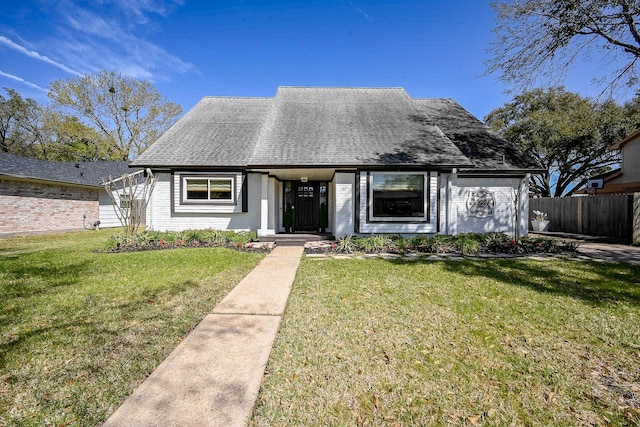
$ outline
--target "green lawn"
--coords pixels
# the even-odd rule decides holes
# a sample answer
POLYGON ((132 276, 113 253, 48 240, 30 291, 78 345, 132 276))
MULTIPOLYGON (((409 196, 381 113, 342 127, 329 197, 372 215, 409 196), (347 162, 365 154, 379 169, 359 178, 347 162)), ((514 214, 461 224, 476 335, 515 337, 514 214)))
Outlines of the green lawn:
POLYGON ((573 261, 493 260, 435 261, 304 259, 301 264, 267 370, 251 425, 294 426, 326 425, 379 426, 466 425, 511 426, 640 425, 640 266, 573 261))
POLYGON ((88 426, 99 425, 176 346, 188 333, 264 256, 225 249, 184 249, 130 253, 96 253, 95 249, 102 248, 113 231, 98 231, 23 238, 0 239, 0 405, 0 426, 48 425, 53 426, 77 425, 88 426))

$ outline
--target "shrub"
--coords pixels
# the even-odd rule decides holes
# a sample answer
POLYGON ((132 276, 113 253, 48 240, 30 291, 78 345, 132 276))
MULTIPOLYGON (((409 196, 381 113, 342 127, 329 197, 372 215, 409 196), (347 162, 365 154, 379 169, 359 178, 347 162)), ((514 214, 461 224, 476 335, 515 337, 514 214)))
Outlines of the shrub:
POLYGON ((424 251, 428 253, 440 254, 450 252, 453 250, 453 237, 446 235, 435 235, 427 238, 424 242, 424 251))
POLYGON ((480 248, 480 244, 477 236, 469 235, 461 234, 463 235, 458 235, 454 242, 454 247, 457 252, 463 255, 475 255, 479 252, 480 248))
POLYGON ((354 241, 355 240, 353 235, 350 234, 338 239, 337 244, 336 251, 340 253, 352 253, 357 247, 354 241))
POLYGON ((184 240, 189 243, 206 241, 207 240, 206 235, 206 231, 204 230, 189 230, 184 232, 183 240, 184 240))
POLYGON ((394 243, 396 248, 400 253, 404 254, 408 248, 409 245, 407 239, 403 238, 401 238, 394 241, 394 243))
POLYGON ((576 252, 582 243, 577 241, 563 241, 562 243, 563 251, 568 252, 576 252))
POLYGON ((511 251, 513 247, 512 242, 512 238, 508 235, 504 233, 496 232, 485 233, 482 242, 486 250, 496 253, 507 253, 511 251))
POLYGON ((257 240, 257 235, 255 232, 243 231, 238 232, 230 231, 229 230, 228 235, 229 240, 235 245, 238 246, 238 244, 244 245, 250 242, 257 240))
POLYGON ((408 248, 413 249, 418 249, 422 244, 423 238, 420 236, 413 236, 407 239, 408 248))
POLYGON ((389 243, 390 243, 390 239, 384 236, 380 235, 373 235, 371 236, 363 237, 354 239, 354 243, 356 247, 366 252, 372 253, 373 252, 379 252, 385 250, 389 243))

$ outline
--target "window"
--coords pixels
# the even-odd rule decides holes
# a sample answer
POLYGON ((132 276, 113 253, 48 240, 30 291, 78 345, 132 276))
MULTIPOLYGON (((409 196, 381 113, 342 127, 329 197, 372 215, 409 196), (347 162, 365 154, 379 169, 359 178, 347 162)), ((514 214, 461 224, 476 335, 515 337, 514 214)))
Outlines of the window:
POLYGON ((370 177, 369 206, 369 219, 375 221, 391 221, 402 222, 427 221, 427 200, 425 180, 425 173, 402 173, 388 172, 386 173, 372 173, 370 177))
POLYGON ((131 197, 126 193, 122 194, 119 194, 120 208, 123 209, 130 209, 131 205, 131 197))
POLYGON ((231 203, 235 203, 235 178, 231 176, 183 176, 182 183, 182 203, 186 204, 193 203, 211 203, 209 204, 223 203, 227 204, 231 203))

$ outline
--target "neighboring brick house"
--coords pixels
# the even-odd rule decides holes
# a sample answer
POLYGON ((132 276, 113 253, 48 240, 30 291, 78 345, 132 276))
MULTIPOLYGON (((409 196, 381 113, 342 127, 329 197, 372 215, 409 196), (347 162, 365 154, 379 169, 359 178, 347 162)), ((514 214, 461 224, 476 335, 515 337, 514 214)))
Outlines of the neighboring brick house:
POLYGON ((111 176, 115 177, 131 171, 128 167, 128 162, 53 162, 0 153, 0 234, 71 230, 91 228, 98 219, 101 227, 112 227, 120 225, 114 215, 110 197, 102 185, 102 180, 111 176))

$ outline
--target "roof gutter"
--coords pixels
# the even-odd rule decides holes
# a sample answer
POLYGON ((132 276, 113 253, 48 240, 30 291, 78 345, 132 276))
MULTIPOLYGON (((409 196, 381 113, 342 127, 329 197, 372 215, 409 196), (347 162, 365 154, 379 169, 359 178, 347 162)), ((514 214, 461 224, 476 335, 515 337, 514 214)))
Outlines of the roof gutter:
POLYGON ((38 177, 10 174, 4 173, 0 173, 0 177, 6 177, 11 179, 29 182, 45 183, 62 185, 66 185, 87 188, 102 188, 102 185, 98 184, 82 183, 66 181, 55 180, 38 177))

